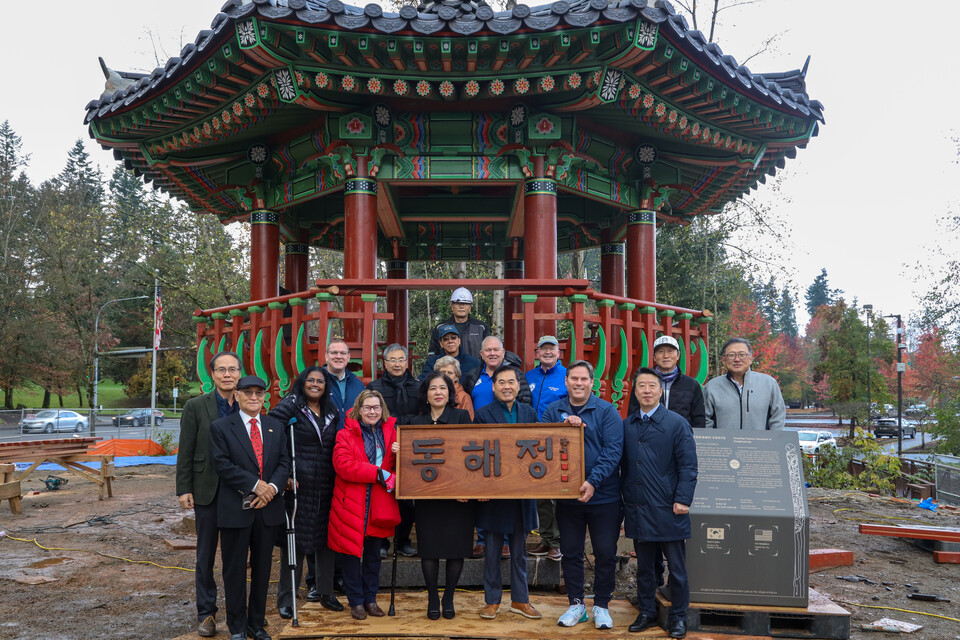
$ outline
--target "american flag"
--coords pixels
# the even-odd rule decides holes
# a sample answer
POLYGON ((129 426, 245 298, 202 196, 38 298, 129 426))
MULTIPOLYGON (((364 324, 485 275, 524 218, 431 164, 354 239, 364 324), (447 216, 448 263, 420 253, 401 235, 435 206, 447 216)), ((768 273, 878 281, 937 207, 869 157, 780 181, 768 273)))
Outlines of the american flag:
POLYGON ((160 349, 161 334, 163 327, 163 311, 159 286, 156 288, 155 303, 155 320, 154 343, 153 347, 155 351, 160 349))

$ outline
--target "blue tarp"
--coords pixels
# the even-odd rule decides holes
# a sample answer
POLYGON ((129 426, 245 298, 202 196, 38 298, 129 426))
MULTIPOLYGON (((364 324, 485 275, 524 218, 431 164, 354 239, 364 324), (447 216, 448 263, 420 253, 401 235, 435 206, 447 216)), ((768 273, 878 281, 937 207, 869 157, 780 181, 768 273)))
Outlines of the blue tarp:
MULTIPOLYGON (((114 464, 117 468, 122 467, 154 464, 172 466, 176 465, 176 455, 170 455, 166 456, 133 456, 115 457, 114 464)), ((45 463, 36 468, 39 470, 50 471, 53 470, 63 470, 62 466, 51 463, 45 463)), ((94 461, 90 461, 81 463, 92 468, 99 469, 101 463, 94 461)), ((18 472, 29 468, 31 463, 16 463, 16 468, 18 472)))

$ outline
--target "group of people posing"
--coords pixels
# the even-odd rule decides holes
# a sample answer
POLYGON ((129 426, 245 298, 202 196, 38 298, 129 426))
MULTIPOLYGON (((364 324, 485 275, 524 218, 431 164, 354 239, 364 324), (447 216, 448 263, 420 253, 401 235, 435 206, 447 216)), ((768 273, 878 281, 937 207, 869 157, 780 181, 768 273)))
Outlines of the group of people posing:
POLYGON ((484 604, 479 617, 496 619, 503 595, 501 558, 510 558, 510 612, 536 620, 543 616, 530 602, 526 576, 527 534, 537 530, 541 542, 528 552, 561 562, 569 607, 557 623, 568 628, 592 619, 597 629, 613 628, 608 606, 615 584, 616 550, 622 524, 637 553, 638 615, 628 631, 642 631, 657 624, 655 593, 668 561, 671 614, 666 630, 671 637, 684 638, 689 600, 684 541, 690 536, 689 511, 698 477, 693 428, 782 429, 785 412, 777 381, 750 370, 752 355, 747 340, 732 338, 721 350, 726 373, 701 386, 678 370, 679 344, 670 336, 659 337, 654 344, 654 367, 639 369, 633 376, 627 417, 622 419, 614 405, 593 395, 595 373, 589 361, 560 364, 558 339, 544 335, 537 344, 538 366, 524 374, 518 367, 520 360, 471 315, 472 295, 462 287, 451 296, 452 317, 434 329, 429 353, 419 379, 411 375, 407 348, 394 343, 382 352, 383 374, 365 386, 347 367, 351 355, 346 341, 333 338, 326 347, 325 366, 305 368, 282 400, 267 414, 262 414, 266 382, 254 376, 242 376, 238 355, 220 352, 209 362, 215 390, 184 405, 177 469, 177 493, 182 507, 195 510, 197 534, 196 594, 199 636, 216 636, 217 593, 213 567, 218 539, 221 547, 227 624, 232 638, 270 639, 264 627, 268 583, 274 544, 281 547, 283 568, 291 562, 282 538, 285 503, 292 500, 291 444, 296 464, 295 575, 282 570, 276 600, 281 617, 290 617, 306 560, 308 599, 336 612, 345 610, 334 593, 335 574, 340 573, 352 617, 384 616, 377 602, 381 564, 392 536, 396 553, 419 555, 428 595, 426 616, 431 620, 455 618, 454 594, 466 557, 483 557, 484 604), (568 423, 583 427, 585 479, 575 500, 395 500, 398 425, 472 424, 568 423), (595 558, 592 610, 585 604, 584 549, 588 530, 595 558), (444 594, 439 591, 440 560, 445 560, 444 594), (251 567, 249 600, 246 579, 247 555, 251 567), (409 536, 415 522, 417 549, 409 536))

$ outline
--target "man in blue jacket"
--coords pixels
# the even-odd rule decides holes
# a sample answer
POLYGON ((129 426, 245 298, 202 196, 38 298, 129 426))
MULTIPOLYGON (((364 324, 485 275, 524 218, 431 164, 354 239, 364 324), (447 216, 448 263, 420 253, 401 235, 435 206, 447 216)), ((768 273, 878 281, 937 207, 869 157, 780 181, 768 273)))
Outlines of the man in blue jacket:
POLYGON ((350 351, 346 341, 340 338, 334 338, 327 344, 325 369, 330 374, 329 378, 333 383, 331 387, 331 398, 343 417, 347 417, 347 412, 351 410, 358 395, 365 387, 362 381, 346 368, 350 360, 350 351))
MULTIPOLYGON (((548 406, 558 400, 567 396, 566 383, 566 368, 558 362, 560 354, 558 341, 554 336, 546 335, 538 340, 537 355, 540 365, 526 373, 526 379, 529 385, 532 397, 532 404, 541 420, 548 406)), ((556 501, 542 499, 538 501, 538 515, 540 523, 539 534, 541 539, 538 545, 528 551, 530 555, 543 556, 558 562, 561 558, 559 532, 556 519, 556 501)))
POLYGON ((594 369, 589 362, 578 360, 570 364, 566 371, 565 382, 568 397, 554 402, 544 412, 541 422, 550 423, 566 422, 583 428, 586 480, 579 489, 580 499, 557 500, 556 513, 559 527, 562 570, 570 607, 557 621, 560 626, 571 627, 588 620, 584 597, 584 557, 585 538, 588 526, 595 557, 594 604, 592 611, 596 629, 610 629, 613 625, 608 606, 615 585, 616 551, 622 517, 619 468, 623 443, 622 420, 612 404, 593 395, 594 369))
POLYGON ((670 574, 669 581, 671 609, 667 630, 671 638, 683 638, 686 634, 686 616, 689 603, 689 587, 685 565, 685 542, 690 536, 689 508, 693 500, 697 476, 697 455, 691 428, 684 418, 660 405, 662 390, 660 377, 654 369, 642 368, 635 377, 634 389, 640 408, 625 419, 623 425, 622 493, 625 519, 624 526, 625 535, 633 539, 637 560, 637 586, 639 615, 628 629, 632 632, 642 632, 658 623, 655 596, 657 581, 654 565, 658 547, 667 558, 670 574))

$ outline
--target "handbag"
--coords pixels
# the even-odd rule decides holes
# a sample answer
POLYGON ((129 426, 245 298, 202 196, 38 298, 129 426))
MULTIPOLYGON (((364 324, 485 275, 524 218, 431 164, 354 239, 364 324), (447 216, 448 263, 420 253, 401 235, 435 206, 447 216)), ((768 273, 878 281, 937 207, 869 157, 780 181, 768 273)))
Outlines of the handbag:
POLYGON ((393 494, 389 493, 382 487, 378 484, 374 484, 371 491, 369 524, 379 528, 394 528, 400 523, 401 519, 399 508, 397 501, 393 494))

